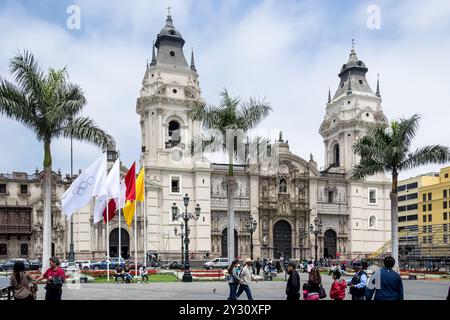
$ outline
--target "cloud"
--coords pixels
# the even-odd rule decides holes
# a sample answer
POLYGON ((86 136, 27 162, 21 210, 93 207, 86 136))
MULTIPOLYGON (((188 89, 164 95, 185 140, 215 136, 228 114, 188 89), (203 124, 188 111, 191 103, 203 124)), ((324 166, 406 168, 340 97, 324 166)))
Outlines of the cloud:
MULTIPOLYGON (((366 7, 372 3, 349 2, 343 7, 335 2, 299 1, 284 1, 283 5, 272 0, 254 2, 230 1, 171 1, 93 1, 81 0, 76 2, 82 10, 82 31, 71 31, 65 28, 65 11, 55 13, 56 19, 43 18, 37 9, 10 2, 0 8, 0 29, 6 31, 0 44, 0 75, 8 77, 8 59, 19 49, 31 49, 44 67, 67 65, 72 80, 84 88, 88 101, 85 114, 91 116, 102 127, 114 135, 125 164, 139 159, 140 143, 140 128, 135 106, 145 69, 145 62, 150 56, 152 42, 163 25, 167 6, 171 5, 175 25, 186 41, 185 55, 194 47, 202 92, 208 103, 215 104, 219 99, 219 92, 226 86, 232 95, 247 99, 252 96, 266 97, 271 103, 274 111, 259 127, 271 130, 282 130, 293 152, 307 159, 312 152, 320 167, 324 165, 323 143, 318 130, 324 115, 328 86, 335 90, 339 80, 337 76, 341 65, 347 61, 352 38, 356 38, 357 54, 369 67, 368 80, 374 89, 376 82, 376 74, 380 73, 384 112, 390 119, 421 113, 423 118, 415 146, 432 143, 448 144, 450 135, 444 129, 447 125, 450 75, 450 34, 448 30, 450 11, 448 1, 433 1, 433 5, 411 1, 374 1, 382 10, 382 30, 369 30, 366 26, 366 7)), ((32 133, 10 120, 0 117, 0 134, 15 137, 0 144, 0 171, 31 171, 42 162, 41 146, 35 142, 32 133)), ((98 149, 81 143, 75 143, 75 168, 82 168, 95 159, 98 149)), ((54 166, 68 173, 68 140, 61 140, 54 144, 54 166)), ((438 165, 404 173, 405 176, 428 170, 436 170, 438 165)))

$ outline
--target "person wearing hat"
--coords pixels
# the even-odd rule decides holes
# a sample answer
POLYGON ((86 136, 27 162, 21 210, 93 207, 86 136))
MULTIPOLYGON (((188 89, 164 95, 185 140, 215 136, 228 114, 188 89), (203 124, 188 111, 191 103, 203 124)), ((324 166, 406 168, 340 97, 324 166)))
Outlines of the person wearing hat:
POLYGON ((253 300, 253 299, 250 287, 250 283, 253 277, 252 266, 251 268, 253 261, 249 258, 245 259, 245 264, 241 271, 240 270, 239 277, 240 283, 238 291, 235 298, 239 298, 240 295, 245 291, 245 292, 247 296, 248 300, 253 300))
POLYGON ((354 267, 356 272, 353 278, 346 283, 350 289, 350 293, 352 296, 352 300, 365 300, 367 287, 367 281, 368 279, 366 271, 368 267, 368 263, 362 260, 361 265, 357 264, 356 263, 354 267))
POLYGON ((46 270, 42 276, 37 279, 37 282, 42 281, 40 280, 46 279, 47 281, 45 288, 46 290, 45 301, 57 301, 61 300, 62 292, 62 286, 65 280, 65 273, 59 265, 59 260, 56 256, 49 259, 50 263, 50 268, 46 270))
POLYGON ((289 275, 286 288, 287 301, 298 301, 300 298, 300 278, 298 273, 296 269, 296 264, 293 262, 289 262, 287 272, 289 275))

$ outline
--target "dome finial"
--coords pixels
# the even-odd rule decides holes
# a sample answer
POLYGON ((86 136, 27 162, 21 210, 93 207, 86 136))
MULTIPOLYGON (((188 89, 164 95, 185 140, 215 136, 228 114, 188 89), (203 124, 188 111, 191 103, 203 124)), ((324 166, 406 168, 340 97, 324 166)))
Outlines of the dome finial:
POLYGON ((151 66, 152 66, 156 65, 156 61, 155 48, 155 43, 153 40, 152 51, 152 59, 150 65, 151 66))
POLYGON ((350 51, 355 52, 355 39, 352 39, 352 50, 350 51))
POLYGON ((172 19, 170 9, 171 11, 171 7, 167 7, 168 13, 166 21, 166 26, 171 27, 173 27, 173 21, 172 19))
POLYGON ((191 62, 190 69, 194 71, 196 71, 194 59, 194 53, 193 48, 192 46, 191 57, 191 62))
POLYGON ((376 96, 381 97, 380 91, 379 78, 379 74, 377 74, 377 85, 376 96))

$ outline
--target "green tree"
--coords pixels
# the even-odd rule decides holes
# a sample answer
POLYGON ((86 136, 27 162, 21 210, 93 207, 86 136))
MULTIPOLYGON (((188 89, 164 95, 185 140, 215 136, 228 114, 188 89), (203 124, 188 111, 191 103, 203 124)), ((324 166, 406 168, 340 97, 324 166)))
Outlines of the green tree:
POLYGON ((398 179, 399 172, 413 169, 426 164, 444 164, 450 160, 450 152, 448 147, 439 145, 432 145, 419 148, 414 151, 410 151, 411 145, 419 126, 420 115, 414 115, 410 118, 391 122, 389 126, 385 127, 375 127, 370 129, 367 134, 357 141, 353 147, 353 151, 361 157, 360 163, 355 166, 353 172, 352 177, 358 180, 363 179, 368 176, 383 172, 392 176, 392 187, 390 195, 391 203, 391 252, 396 261, 396 270, 398 270, 398 197, 397 193, 398 179))
POLYGON ((10 60, 10 71, 15 81, 15 84, 0 77, 0 113, 9 118, 16 120, 32 130, 36 135, 37 140, 44 144, 44 158, 43 162, 44 172, 43 254, 42 261, 44 271, 48 265, 51 252, 51 229, 52 167, 51 144, 54 139, 71 137, 80 141, 85 141, 106 148, 114 144, 114 139, 87 117, 81 116, 80 113, 86 104, 86 99, 82 90, 78 85, 68 82, 68 76, 66 68, 60 69, 49 68, 46 75, 39 66, 32 53, 24 50, 23 54, 19 53, 10 60))
POLYGON ((203 141, 205 145, 209 145, 214 147, 209 150, 221 150, 227 153, 228 157, 227 191, 228 209, 228 233, 227 237, 228 257, 230 261, 235 258, 234 245, 234 191, 236 188, 236 182, 234 176, 234 167, 235 161, 239 156, 239 145, 245 138, 246 133, 253 128, 268 115, 272 110, 269 103, 251 98, 246 102, 242 102, 238 97, 231 97, 226 89, 221 94, 221 100, 218 106, 209 106, 197 105, 192 108, 191 115, 194 120, 202 121, 204 129, 213 132, 203 141))

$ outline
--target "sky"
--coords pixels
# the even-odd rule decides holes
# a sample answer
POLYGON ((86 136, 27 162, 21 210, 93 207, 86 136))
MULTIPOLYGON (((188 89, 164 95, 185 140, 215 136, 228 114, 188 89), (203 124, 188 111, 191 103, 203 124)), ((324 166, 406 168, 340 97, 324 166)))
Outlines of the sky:
MULTIPOLYGON (((31 50, 44 69, 67 67, 71 81, 80 85, 84 89, 88 102, 82 114, 93 118, 97 124, 114 136, 125 166, 139 159, 141 145, 139 119, 136 113, 136 103, 144 74, 147 59, 151 59, 152 42, 164 25, 169 5, 175 26, 186 41, 184 51, 187 58, 193 46, 203 96, 208 104, 217 104, 221 90, 227 88, 230 94, 246 100, 252 97, 266 98, 274 110, 259 126, 260 130, 282 131, 294 153, 308 160, 311 153, 321 169, 324 165, 323 137, 317 132, 324 117, 329 85, 333 95, 339 83, 338 73, 342 65, 347 62, 353 39, 358 57, 365 62, 369 70, 367 78, 374 91, 379 73, 384 112, 390 121, 418 113, 423 117, 412 148, 430 144, 450 145, 449 117, 450 113, 450 0, 418 1, 414 0, 378 1, 272 0, 228 1, 196 0, 141 0, 125 1, 103 0, 52 0, 0 0, 0 77, 10 80, 9 61, 18 51, 31 50), (73 5, 80 12, 79 29, 66 22, 73 22, 73 5)), ((0 114, 0 173, 15 171, 33 173, 36 168, 42 170, 43 148, 31 130, 0 114)), ((70 140, 55 140, 52 145, 54 170, 70 173, 70 140)), ((100 149, 84 143, 74 142, 74 169, 85 168, 100 155, 100 149)), ((439 170, 440 166, 430 165, 400 174, 400 179, 439 170)))

